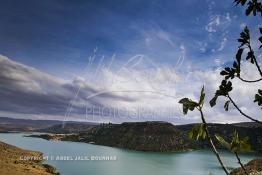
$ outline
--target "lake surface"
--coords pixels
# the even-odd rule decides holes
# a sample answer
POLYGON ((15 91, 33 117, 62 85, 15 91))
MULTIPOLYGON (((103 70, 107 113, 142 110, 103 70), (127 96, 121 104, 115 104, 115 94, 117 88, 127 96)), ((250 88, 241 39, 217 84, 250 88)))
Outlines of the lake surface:
MULTIPOLYGON (((25 133, 0 133, 0 140, 2 141, 17 146, 21 148, 43 152, 45 156, 48 156, 49 160, 44 162, 54 166, 63 175, 209 175, 210 172, 213 175, 219 175, 224 174, 211 150, 203 150, 181 153, 153 153, 132 151, 114 148, 83 143, 58 141, 49 141, 39 138, 24 137, 25 133), (101 156, 109 156, 116 157, 116 160, 91 160, 91 158, 106 158, 101 156), (76 156, 82 156, 82 160, 61 160, 61 157, 56 156, 68 156, 67 158, 75 159, 76 156), (55 160, 50 160, 52 156, 55 160)), ((223 151, 221 152, 223 160, 229 168, 234 168, 238 167, 235 157, 231 153, 223 151)), ((242 161, 246 163, 253 158, 261 156, 261 154, 253 153, 249 154, 241 155, 242 161)))

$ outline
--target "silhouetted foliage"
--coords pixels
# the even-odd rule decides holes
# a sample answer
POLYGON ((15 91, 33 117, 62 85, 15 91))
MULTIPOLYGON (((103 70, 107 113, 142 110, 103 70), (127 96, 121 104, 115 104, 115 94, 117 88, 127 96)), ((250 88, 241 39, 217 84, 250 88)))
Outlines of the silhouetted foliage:
MULTIPOLYGON (((262 17, 262 6, 261 2, 257 2, 257 0, 251 0, 249 1, 248 1, 247 5, 246 12, 245 12, 247 16, 251 14, 252 11, 253 13, 253 15, 256 16, 257 12, 261 14, 262 17)), ((247 0, 235 0, 236 5, 240 5, 239 4, 243 6, 246 5, 247 0)))
MULTIPOLYGON (((232 82, 228 80, 230 79, 239 78, 241 81, 249 83, 253 83, 258 82, 262 80, 262 72, 255 55, 251 45, 250 33, 248 27, 246 26, 240 34, 238 41, 240 44, 237 51, 232 67, 228 67, 224 68, 225 69, 220 72, 220 75, 224 76, 224 79, 216 92, 214 97, 210 100, 210 106, 213 107, 216 105, 217 98, 220 96, 224 96, 224 97, 228 98, 224 105, 225 110, 228 111, 229 104, 232 103, 233 105, 242 115, 251 120, 260 123, 262 123, 262 122, 244 113, 237 105, 230 96, 229 92, 233 90, 232 82), (242 78, 241 75, 241 64, 243 61, 247 61, 255 65, 257 69, 260 76, 260 78, 256 80, 247 80, 242 78), (244 59, 241 58, 244 57, 244 53, 246 54, 244 59)), ((252 8, 253 14, 255 16, 256 16, 256 12, 261 12, 261 3, 253 0, 252 0, 247 3, 248 6, 246 10, 246 15, 250 15, 250 8, 252 8)), ((254 102, 261 106, 262 104, 261 90, 259 89, 257 94, 255 94, 255 97, 254 102)), ((240 4, 243 6, 246 4, 247 0, 235 0, 236 5, 240 4)), ((261 35, 258 40, 262 45, 262 43, 262 37, 261 35)), ((262 36, 262 34, 262 28, 259 28, 259 31, 262 36)), ((261 44, 259 48, 260 50, 262 46, 261 44)))
POLYGON ((255 95, 255 99, 254 102, 257 102, 260 107, 262 104, 262 91, 260 88, 258 91, 258 94, 255 95))
MULTIPOLYGON (((238 78, 240 80, 247 83, 254 83, 258 82, 262 80, 262 72, 257 60, 255 53, 251 45, 251 39, 249 30, 247 25, 240 34, 238 41, 240 45, 238 47, 232 67, 227 67, 223 69, 220 73, 224 78, 214 96, 209 103, 211 107, 215 107, 218 97, 224 97, 228 99, 225 101, 224 108, 227 112, 231 103, 243 116, 257 123, 262 124, 262 122, 244 113, 238 106, 231 97, 229 93, 233 90, 233 85, 230 79, 238 78), (241 77, 241 63, 246 61, 256 66, 258 72, 261 78, 254 80, 246 80, 241 77), (245 59, 241 58, 245 57, 245 59)), ((221 166, 226 174, 229 174, 218 153, 210 135, 208 129, 207 125, 202 109, 203 108, 205 95, 203 86, 201 93, 199 103, 187 98, 184 98, 179 101, 183 106, 183 113, 187 115, 188 110, 192 111, 196 109, 200 112, 202 123, 193 127, 189 134, 189 138, 198 140, 200 138, 209 140, 211 146, 221 166)), ((251 150, 251 146, 248 142, 248 137, 240 138, 236 130, 233 134, 232 140, 228 142, 222 137, 216 134, 215 133, 215 137, 220 144, 235 154, 238 161, 245 173, 248 174, 243 165, 238 154, 242 152, 247 152, 251 150)), ((237 5, 246 6, 246 16, 253 14, 255 17, 259 12, 262 17, 262 4, 256 0, 233 0, 237 5)), ((262 90, 258 88, 258 94, 255 94, 254 104, 255 103, 262 107, 262 90)), ((262 28, 258 28, 261 36, 257 39, 260 43, 260 47, 258 49, 262 49, 262 28)))
POLYGON ((249 152, 251 151, 251 147, 249 143, 248 144, 249 137, 245 137, 241 139, 236 131, 235 131, 232 138, 231 142, 227 142, 225 139, 220 136, 216 134, 215 136, 218 141, 221 145, 229 150, 234 153, 242 153, 249 152))
MULTIPOLYGON (((229 175, 229 173, 222 160, 214 144, 210 134, 208 128, 202 109, 204 105, 205 96, 204 87, 203 85, 200 95, 198 103, 188 98, 184 98, 179 101, 183 106, 183 113, 186 114, 188 113, 188 110, 193 111, 196 109, 200 112, 202 124, 194 126, 190 132, 189 133, 189 138, 198 140, 199 138, 208 140, 210 145, 220 164, 226 174, 229 175)), ((222 87, 222 89, 224 88, 225 90, 225 87, 222 87)), ((226 83, 225 86, 227 86, 226 83)))

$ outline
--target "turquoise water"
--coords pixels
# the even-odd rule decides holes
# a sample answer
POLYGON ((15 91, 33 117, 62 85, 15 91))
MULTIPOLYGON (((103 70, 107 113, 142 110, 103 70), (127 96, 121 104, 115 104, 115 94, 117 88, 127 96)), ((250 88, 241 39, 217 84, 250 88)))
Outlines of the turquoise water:
MULTIPOLYGON (((214 175, 220 175, 224 173, 219 166, 213 153, 208 150, 203 150, 181 153, 159 153, 130 151, 121 149, 83 143, 54 141, 49 141, 39 138, 22 137, 27 134, 19 133, 1 133, 0 136, 1 141, 17 146, 21 148, 43 152, 50 159, 44 162, 54 166, 55 166, 62 175, 207 175, 211 173, 214 175), (85 156, 90 159, 90 160, 56 160, 57 156, 71 156, 73 159, 77 156, 85 156), (91 160, 92 156, 115 156, 117 160, 91 160), (51 156, 54 156, 54 160, 50 160, 51 156)), ((228 152, 221 152, 224 162, 231 168, 239 167, 234 156, 228 152)), ((261 155, 253 153, 246 155, 241 155, 242 161, 245 163, 252 159, 261 155)))

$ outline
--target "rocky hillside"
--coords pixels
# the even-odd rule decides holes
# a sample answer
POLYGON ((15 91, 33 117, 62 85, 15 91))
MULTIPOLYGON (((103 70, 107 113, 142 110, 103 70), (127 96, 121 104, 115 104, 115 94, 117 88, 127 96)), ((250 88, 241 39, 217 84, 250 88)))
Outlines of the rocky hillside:
POLYGON ((104 145, 142 151, 158 151, 162 152, 171 151, 183 151, 191 149, 195 147, 192 141, 188 138, 186 133, 178 129, 173 125, 169 123, 161 122, 139 122, 135 123, 111 124, 98 126, 91 129, 87 132, 83 132, 79 134, 79 140, 84 142, 93 143, 101 145, 104 145))
MULTIPOLYGON (((188 138, 188 133, 195 124, 175 126, 169 123, 163 122, 136 122, 134 123, 112 124, 106 124, 98 126, 92 128, 86 132, 81 132, 78 139, 79 141, 97 144, 130 149, 136 150, 147 151, 158 151, 162 152, 171 151, 180 151, 194 149, 209 148, 209 143, 204 140, 195 141, 188 138)), ((222 136, 227 140, 230 141, 233 133, 236 130, 241 137, 249 136, 250 140, 249 141, 254 151, 262 151, 262 126, 250 124, 250 126, 248 125, 241 126, 240 124, 210 124, 208 125, 211 135, 218 134, 222 136)), ((217 143, 215 138, 213 138, 218 148, 223 148, 217 143)), ((75 141, 77 137, 73 137, 75 141)))
MULTIPOLYGON (((132 122, 134 123, 110 124, 91 125, 85 124, 68 124, 64 127, 61 125, 55 125, 51 127, 40 130, 39 131, 50 133, 68 134, 70 135, 44 135, 40 136, 34 135, 34 137, 39 137, 50 140, 62 140, 77 141, 122 148, 145 151, 158 151, 162 152, 175 151, 181 151, 195 149, 209 148, 209 143, 204 140, 195 141, 188 138, 188 133, 195 124, 181 125, 175 125, 165 122, 132 122)), ((239 133, 240 137, 249 136, 249 141, 253 151, 262 151, 262 126, 255 123, 238 123, 236 124, 208 124, 211 135, 218 134, 224 137, 227 141, 231 140, 233 132, 236 131, 239 133)), ((224 148, 217 143, 215 137, 213 139, 218 148, 224 148)))
POLYGON ((35 131, 40 132, 50 133, 59 134, 70 134, 75 133, 86 132, 95 126, 99 125, 95 123, 66 123, 65 125, 61 124, 54 125, 47 128, 44 128, 35 130, 35 131))
POLYGON ((59 133, 77 133, 80 131, 86 131, 89 127, 97 125, 97 123, 86 122, 82 122, 68 121, 63 125, 62 126, 63 121, 55 120, 41 120, 21 119, 2 117, 0 117, 0 132, 4 133, 9 132, 38 132, 59 133))
POLYGON ((11 145, 0 142, 0 158, 1 156, 0 163, 0 174, 3 175, 56 175, 60 174, 56 172, 55 168, 49 165, 43 164, 42 165, 42 160, 22 160, 25 158, 33 157, 37 158, 41 158, 42 157, 42 153, 33 151, 24 150, 11 145))

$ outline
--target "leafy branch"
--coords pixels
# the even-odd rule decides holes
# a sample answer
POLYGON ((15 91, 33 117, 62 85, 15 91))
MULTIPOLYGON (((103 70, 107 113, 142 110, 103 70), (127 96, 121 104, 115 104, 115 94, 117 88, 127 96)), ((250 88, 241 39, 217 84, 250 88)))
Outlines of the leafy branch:
MULTIPOLYGON (((257 2, 257 0, 250 0, 247 4, 248 7, 246 9, 246 16, 248 16, 252 13, 250 12, 253 12, 253 14, 255 17, 258 11, 261 15, 262 17, 262 6, 261 2, 257 2)), ((243 6, 246 5, 247 0, 235 0, 236 5, 240 5, 239 4, 243 6)))
MULTIPOLYGON (((217 101, 218 97, 223 96, 227 98, 227 100, 224 105, 224 108, 227 112, 231 102, 233 105, 242 115, 251 120, 261 124, 262 122, 249 116, 242 111, 233 100, 228 93, 233 90, 232 83, 229 79, 234 79, 235 77, 244 82, 249 83, 254 83, 262 81, 262 71, 253 50, 251 46, 251 42, 249 30, 247 25, 240 34, 238 41, 240 45, 236 54, 234 62, 232 67, 227 67, 223 69, 220 73, 224 78, 214 96, 210 101, 210 105, 211 107, 215 106, 217 101), (243 53, 246 53, 246 60, 255 65, 260 76, 260 78, 253 80, 248 80, 241 77, 241 67, 242 57, 243 53)), ((188 98, 184 98, 179 101, 183 106, 183 113, 187 114, 189 110, 193 112, 196 108, 200 112, 201 118, 202 123, 193 127, 189 134, 189 138, 196 138, 197 141, 199 138, 208 140, 210 145, 220 164, 226 174, 229 175, 229 173, 227 169, 224 165, 210 135, 204 115, 202 110, 204 102, 205 95, 203 86, 201 93, 199 101, 200 102, 196 102, 188 98)), ((221 136, 215 135, 220 144, 227 148, 234 153, 240 165, 246 174, 248 174, 245 168, 242 163, 238 154, 241 152, 251 150, 250 146, 247 142, 248 138, 240 139, 236 131, 233 135, 232 141, 229 143, 222 138, 221 136)), ((233 0, 238 5, 244 6, 247 5, 246 12, 245 11, 247 17, 252 13, 255 17, 259 12, 262 17, 262 3, 255 0, 233 0)), ((258 94, 255 94, 254 104, 255 103, 262 107, 262 90, 258 88, 258 94)), ((262 28, 259 29, 261 35, 258 40, 261 44, 259 48, 260 50, 262 47, 262 28)))
POLYGON ((253 83, 258 82, 262 80, 262 78, 255 80, 246 80, 239 76, 238 78, 242 81, 245 82, 249 83, 253 83))
POLYGON ((255 98, 254 102, 256 103, 257 102, 259 106, 262 106, 262 91, 260 88, 258 91, 258 94, 255 95, 255 98))
POLYGON ((262 124, 262 122, 249 116, 242 111, 236 104, 233 100, 228 94, 227 96, 230 101, 234 106, 242 115, 251 120, 258 123, 262 124))
MULTIPOLYGON (((256 79, 258 80, 247 80, 241 77, 240 73, 241 71, 241 63, 243 52, 246 48, 248 50, 247 53, 246 60, 250 62, 252 64, 256 63, 255 64, 260 75, 262 77, 262 72, 260 67, 254 54, 254 52, 251 46, 250 39, 250 35, 249 30, 246 26, 243 31, 240 33, 240 37, 237 41, 241 44, 240 45, 235 57, 235 62, 234 60, 233 65, 230 69, 230 67, 226 67, 225 69, 220 72, 221 75, 226 77, 225 78, 226 80, 230 78, 232 79, 236 77, 240 79, 241 81, 251 83, 258 82, 262 80, 262 78, 256 79)), ((262 36, 259 39, 259 40, 262 44, 262 36)), ((260 33, 262 34, 262 28, 260 28, 260 33)), ((259 47, 261 48, 262 45, 259 47)))
MULTIPOLYGON (((213 107, 216 105, 216 102, 219 96, 223 96, 229 99, 224 103, 224 107, 227 112, 228 111, 229 105, 231 102, 235 108, 244 116, 249 119, 255 122, 262 124, 262 122, 249 116, 242 111, 233 100, 230 96, 229 93, 233 89, 232 87, 232 83, 229 81, 225 80, 224 79, 219 87, 219 88, 216 92, 214 97, 210 100, 210 106, 213 107)), ((262 96, 260 96, 257 94, 255 102, 258 101, 258 102, 261 106, 262 104, 261 99, 262 101, 262 96)), ((261 92, 262 94, 262 91, 258 91, 261 92)))
POLYGON ((247 137, 243 137, 245 138, 241 139, 236 131, 233 134, 232 140, 231 143, 230 143, 225 140, 220 136, 219 135, 215 135, 216 138, 221 145, 229 150, 234 153, 241 167, 244 171, 246 175, 249 175, 247 171, 241 161, 240 156, 239 158, 239 153, 251 152, 251 147, 249 143, 248 142, 249 138, 247 137))
POLYGON ((189 135, 191 138, 196 137, 197 141, 200 138, 208 140, 211 147, 214 153, 222 168, 227 175, 229 175, 229 173, 222 160, 214 144, 209 131, 207 125, 203 112, 203 108, 205 96, 204 87, 203 85, 198 103, 188 98, 184 98, 179 101, 183 106, 183 113, 186 115, 188 112, 188 110, 193 111, 196 109, 200 112, 201 118, 202 123, 197 127, 193 128, 189 135))

